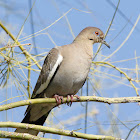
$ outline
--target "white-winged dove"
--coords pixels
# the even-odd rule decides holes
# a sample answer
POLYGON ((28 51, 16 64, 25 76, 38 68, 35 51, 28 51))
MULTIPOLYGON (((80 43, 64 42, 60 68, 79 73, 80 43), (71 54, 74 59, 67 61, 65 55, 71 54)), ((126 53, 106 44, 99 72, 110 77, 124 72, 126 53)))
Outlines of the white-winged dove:
MULTIPOLYGON (((92 47, 94 43, 102 43, 109 47, 109 45, 103 40, 104 36, 103 32, 99 29, 95 27, 88 27, 84 29, 83 29, 71 44, 57 47, 54 48, 50 51, 45 59, 44 63, 37 82, 32 95, 32 99, 37 98, 46 98, 44 97, 50 98, 55 97, 56 100, 58 104, 60 104, 62 99, 64 99, 61 97, 66 97, 70 96, 72 101, 73 95, 74 95, 78 92, 85 82, 89 72, 92 61, 93 55, 93 51, 92 47)), ((39 104, 29 105, 26 111, 26 115, 22 122, 22 123, 26 123, 39 125, 43 125, 49 113, 53 108, 57 106, 57 104, 49 104, 45 103, 47 104, 39 104)), ((33 135, 37 135, 39 131, 35 131, 27 129, 16 129, 16 132, 23 133, 28 133, 33 135)))

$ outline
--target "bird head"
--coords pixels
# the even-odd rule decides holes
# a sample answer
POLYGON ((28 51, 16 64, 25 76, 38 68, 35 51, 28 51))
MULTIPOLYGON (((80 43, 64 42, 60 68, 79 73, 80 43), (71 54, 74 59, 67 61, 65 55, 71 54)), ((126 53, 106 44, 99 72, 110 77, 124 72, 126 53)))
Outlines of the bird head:
POLYGON ((97 43, 101 43, 105 44, 108 48, 110 48, 109 43, 108 45, 104 39, 104 34, 99 28, 93 27, 88 27, 84 29, 83 29, 75 39, 74 41, 80 41, 81 40, 86 41, 90 41, 92 44, 97 43))

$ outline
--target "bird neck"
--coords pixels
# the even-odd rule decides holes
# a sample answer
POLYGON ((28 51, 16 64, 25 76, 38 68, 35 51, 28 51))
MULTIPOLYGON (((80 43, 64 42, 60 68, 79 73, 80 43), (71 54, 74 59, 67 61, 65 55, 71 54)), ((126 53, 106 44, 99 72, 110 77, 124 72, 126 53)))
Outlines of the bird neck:
POLYGON ((93 43, 90 41, 80 40, 82 41, 78 40, 75 40, 73 43, 75 47, 77 47, 82 50, 83 50, 83 53, 86 53, 90 58, 91 60, 93 57, 93 43))

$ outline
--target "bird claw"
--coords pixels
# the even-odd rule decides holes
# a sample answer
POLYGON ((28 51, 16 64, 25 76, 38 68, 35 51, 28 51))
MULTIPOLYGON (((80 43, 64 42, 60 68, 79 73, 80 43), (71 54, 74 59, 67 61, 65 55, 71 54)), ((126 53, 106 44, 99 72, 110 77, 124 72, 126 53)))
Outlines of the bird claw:
POLYGON ((73 101, 74 101, 73 97, 76 97, 78 101, 79 99, 80 101, 80 97, 77 95, 67 95, 67 105, 70 106, 71 106, 73 101), (70 101, 69 103, 69 99, 70 97, 70 101))
POLYGON ((58 106, 64 102, 63 96, 60 96, 56 94, 52 97, 54 97, 58 106))
MULTIPOLYGON (((80 101, 80 97, 77 95, 67 95, 67 105, 70 106, 71 106, 73 101, 74 101, 73 97, 76 97, 78 101, 79 99, 80 101), (70 97, 70 101, 69 99, 70 97)), ((63 96, 60 96, 56 94, 53 96, 55 98, 58 108, 60 104, 64 103, 64 101, 63 96)))

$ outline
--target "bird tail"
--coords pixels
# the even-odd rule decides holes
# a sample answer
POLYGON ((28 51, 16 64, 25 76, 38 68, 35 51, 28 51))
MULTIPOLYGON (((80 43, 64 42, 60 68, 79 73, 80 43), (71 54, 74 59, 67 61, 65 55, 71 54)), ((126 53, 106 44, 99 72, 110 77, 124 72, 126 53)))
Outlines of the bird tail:
MULTIPOLYGON (((27 113, 25 117, 24 118, 21 123, 33 124, 38 125, 43 125, 45 121, 51 110, 49 111, 44 115, 35 121, 30 121, 30 111, 28 112, 27 113)), ((37 135, 39 132, 40 131, 30 130, 32 129, 27 129, 17 128, 15 131, 15 132, 20 133, 26 133, 37 136, 37 135)), ((18 139, 10 139, 13 140, 20 140, 18 139)))

